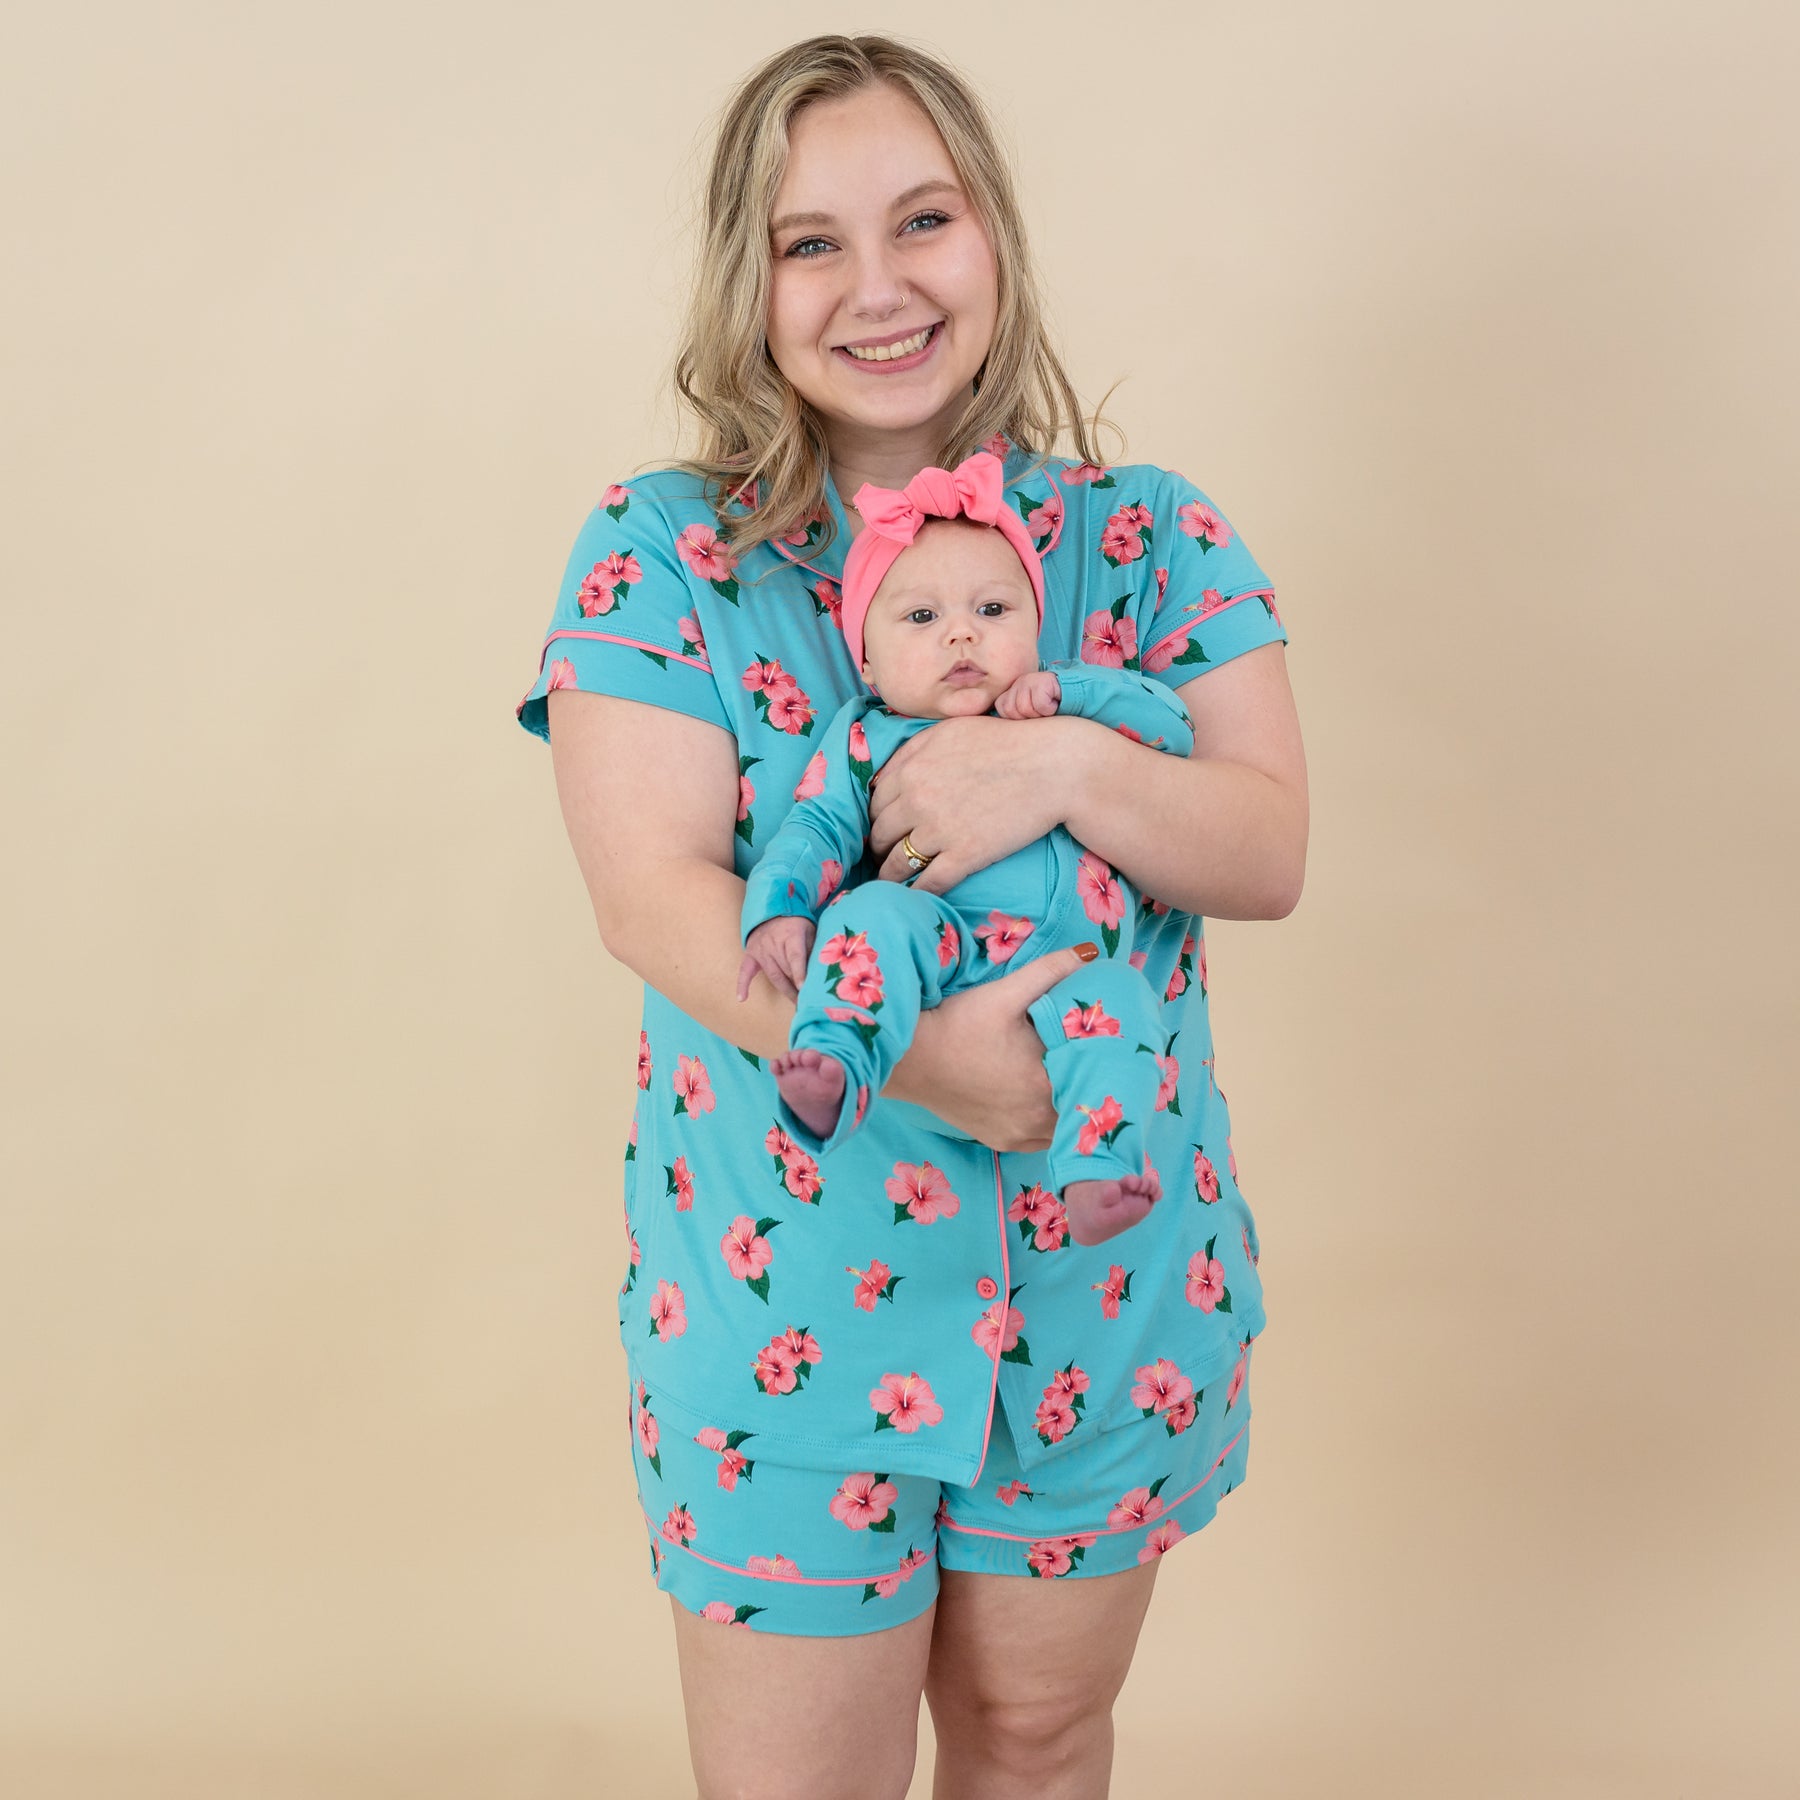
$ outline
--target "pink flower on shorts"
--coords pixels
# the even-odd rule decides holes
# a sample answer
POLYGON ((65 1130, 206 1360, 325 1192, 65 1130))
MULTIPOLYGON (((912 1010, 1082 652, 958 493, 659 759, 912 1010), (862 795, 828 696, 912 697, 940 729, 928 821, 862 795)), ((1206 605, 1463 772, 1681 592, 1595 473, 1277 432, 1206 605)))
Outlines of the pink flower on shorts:
POLYGON ((737 1618, 737 1608, 725 1601, 713 1601, 708 1603, 701 1609, 700 1616, 703 1620, 716 1622, 746 1630, 751 1630, 748 1620, 737 1618))
POLYGON ((1136 1368, 1136 1382, 1131 1391, 1132 1400, 1144 1413, 1165 1411, 1192 1395, 1192 1383, 1171 1360, 1158 1358, 1153 1363, 1136 1368))
POLYGON ((1177 1402, 1161 1415, 1168 1434, 1174 1436, 1187 1429, 1197 1416, 1197 1406, 1194 1398, 1190 1396, 1177 1402))
POLYGON ((696 1116, 711 1112, 716 1107, 716 1100, 705 1065, 698 1057, 678 1055, 678 1070, 672 1079, 677 1098, 675 1113, 696 1116))
POLYGON ((951 1190, 947 1176, 927 1160, 918 1164, 898 1162, 885 1184, 885 1190, 890 1200, 917 1223, 927 1225, 939 1219, 954 1217, 960 1211, 960 1198, 951 1190))
POLYGON ((649 1459, 656 1455, 660 1437, 659 1425, 646 1406, 637 1412, 637 1436, 645 1457, 649 1459))
POLYGON ((1227 1411, 1235 1403, 1244 1386, 1247 1376, 1247 1345, 1235 1366, 1227 1391, 1227 1411))
POLYGON ((943 1419, 944 1409, 935 1399, 930 1385, 916 1372, 906 1375, 891 1373, 884 1375, 879 1386, 869 1392, 870 1403, 877 1415, 876 1429, 893 1428, 906 1433, 915 1432, 923 1426, 934 1425, 943 1419))
POLYGON ((974 928, 974 936, 981 941, 988 959, 996 964, 1010 960, 1035 928, 1028 917, 1014 917, 993 909, 985 923, 974 928))
POLYGON ((670 1542, 680 1544, 691 1542, 697 1534, 697 1528, 691 1514, 685 1505, 677 1505, 671 1509, 660 1528, 660 1535, 670 1542))
POLYGON ((996 1490, 997 1497, 1010 1508, 1021 1495, 1032 1496, 1032 1490, 1027 1482, 1021 1477, 1010 1483, 999 1485, 996 1490))
POLYGON ((552 661, 549 667, 549 674, 546 692, 577 687, 577 680, 573 662, 567 658, 559 658, 552 661))
POLYGON ((1187 1535, 1175 1519, 1169 1517, 1149 1533, 1139 1551, 1138 1560, 1141 1564, 1150 1561, 1164 1554, 1187 1535))
POLYGON ((1109 1512, 1107 1522, 1109 1529, 1118 1529, 1139 1526, 1160 1515, 1163 1510, 1163 1503, 1159 1495, 1153 1494, 1148 1486, 1133 1488, 1122 1496, 1109 1512))
POLYGON ((1222 1262, 1209 1257, 1206 1250, 1196 1250, 1189 1260, 1185 1288, 1186 1299, 1204 1312, 1212 1312, 1225 1292, 1224 1269, 1222 1262))
POLYGON ((1084 1551, 1097 1541, 1097 1533, 1083 1533, 1074 1535, 1037 1540, 1029 1546, 1026 1556, 1033 1573, 1048 1580, 1066 1574, 1084 1551))
POLYGON ((1073 1430, 1077 1422, 1077 1416, 1070 1397, 1066 1392, 1052 1388, 1046 1391, 1036 1409, 1034 1423, 1041 1440, 1047 1445, 1059 1442, 1073 1430))
POLYGON ((884 1598, 892 1597, 901 1583, 908 1579, 914 1571, 929 1559, 929 1553, 915 1548, 910 1550, 894 1573, 878 1578, 868 1584, 876 1596, 884 1598))
POLYGON ((789 1580, 799 1579, 801 1575, 798 1565, 788 1558, 778 1553, 770 1557, 748 1557, 745 1568, 749 1574, 766 1578, 789 1580))
POLYGON ((864 1472, 848 1475, 828 1504, 831 1514, 851 1530, 863 1530, 887 1518, 897 1496, 897 1486, 873 1473, 864 1472))

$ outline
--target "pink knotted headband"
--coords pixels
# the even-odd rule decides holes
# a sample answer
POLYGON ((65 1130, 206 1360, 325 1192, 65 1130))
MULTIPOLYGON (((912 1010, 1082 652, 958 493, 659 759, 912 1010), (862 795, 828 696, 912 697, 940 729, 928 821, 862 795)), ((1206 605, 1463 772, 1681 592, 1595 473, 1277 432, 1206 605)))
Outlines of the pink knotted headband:
POLYGON ((863 630, 869 606, 886 573, 928 517, 965 517, 997 528, 1017 552, 1029 576, 1035 596, 1040 630, 1045 606, 1042 564, 1027 526, 1004 496, 1003 464, 991 452, 977 451, 951 471, 927 466, 900 490, 863 484, 852 500, 865 525, 847 552, 841 586, 841 626, 858 671, 863 665, 863 630))

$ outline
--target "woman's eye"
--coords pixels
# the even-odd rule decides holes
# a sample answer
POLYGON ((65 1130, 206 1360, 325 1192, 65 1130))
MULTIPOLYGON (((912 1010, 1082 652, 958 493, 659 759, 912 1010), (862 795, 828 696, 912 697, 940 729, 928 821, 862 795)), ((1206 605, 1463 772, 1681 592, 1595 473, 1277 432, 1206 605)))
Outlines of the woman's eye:
MULTIPOLYGON (((805 248, 810 245, 819 244, 829 246, 829 240, 814 236, 798 240, 783 253, 786 257, 812 261, 814 255, 805 248)), ((937 224, 950 222, 948 215, 935 211, 927 211, 913 216, 902 229, 903 234, 910 234, 911 226, 926 221, 932 221, 934 230, 937 224)))

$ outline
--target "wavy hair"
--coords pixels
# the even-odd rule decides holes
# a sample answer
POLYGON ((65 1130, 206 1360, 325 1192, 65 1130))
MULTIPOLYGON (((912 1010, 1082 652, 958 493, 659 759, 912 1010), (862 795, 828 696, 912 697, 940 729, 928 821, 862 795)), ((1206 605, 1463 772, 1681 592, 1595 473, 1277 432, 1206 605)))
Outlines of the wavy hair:
POLYGON ((788 158, 790 120, 807 104, 886 84, 910 97, 933 123, 992 243, 997 269, 998 305, 993 340, 970 399, 937 452, 937 464, 951 468, 1000 431, 1040 464, 1066 429, 1082 462, 1100 464, 1097 435, 1103 423, 1124 442, 1123 431, 1100 414, 1108 391, 1089 421, 1044 325, 1045 308, 1006 157, 982 103, 958 73, 927 52, 886 35, 819 35, 775 53, 744 78, 721 112, 705 187, 698 254, 673 373, 674 387, 699 428, 698 454, 669 462, 702 480, 726 541, 737 555, 823 516, 826 532, 815 548, 829 544, 835 528, 824 503, 829 449, 821 417, 790 385, 769 354, 765 330, 771 283, 768 225, 788 158), (761 479, 763 503, 745 515, 722 511, 726 499, 761 479))

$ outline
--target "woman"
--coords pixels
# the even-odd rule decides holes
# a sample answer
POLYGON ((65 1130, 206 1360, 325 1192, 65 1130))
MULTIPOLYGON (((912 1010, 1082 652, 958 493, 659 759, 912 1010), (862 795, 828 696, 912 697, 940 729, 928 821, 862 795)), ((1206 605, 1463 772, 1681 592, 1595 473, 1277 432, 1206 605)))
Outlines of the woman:
POLYGON ((618 1298, 631 1375, 632 1449, 656 1582, 669 1593, 700 1793, 904 1796, 913 1770, 919 1694, 934 1713, 938 1796, 1090 1796, 1107 1791, 1112 1717, 1163 1552, 1204 1525, 1246 1468, 1250 1342, 1264 1323, 1254 1227, 1235 1178, 1225 1103, 1212 1078, 1200 917, 1285 917, 1301 891, 1308 812, 1302 753, 1269 581, 1199 489, 1154 465, 1103 467, 1043 326, 1018 210, 990 124, 953 71, 892 39, 816 37, 753 70, 726 108, 712 162, 699 279, 676 382, 707 428, 700 456, 611 486, 579 532, 522 724, 551 740, 559 797, 606 948, 647 983, 625 1208, 629 1264, 618 1298), (1161 1106, 1148 1135, 1166 1198, 1130 1234, 1090 1250, 1073 1243, 1041 1176, 1055 1121, 1030 1003, 1083 963, 1074 949, 1031 957, 1032 920, 997 920, 989 945, 1019 967, 932 1010, 856 1139, 818 1164, 780 1134, 766 1062, 785 1047, 793 1006, 762 979, 735 1001, 743 879, 795 797, 817 789, 814 731, 860 684, 833 616, 860 485, 896 486, 985 446, 1004 458, 1008 496, 1034 532, 1046 579, 1042 655, 1140 667, 1176 690, 1195 720, 1193 757, 1179 760, 1084 719, 950 719, 903 746, 878 775, 865 873, 941 892, 1061 824, 1091 853, 1080 896, 1102 955, 1117 941, 1114 867, 1149 895, 1136 939, 1164 1002, 1161 1106), (1079 455, 1047 454, 1066 430, 1079 455))

